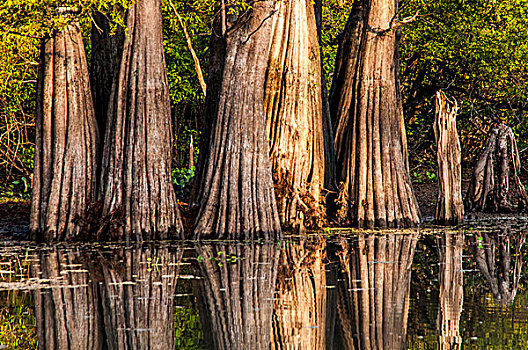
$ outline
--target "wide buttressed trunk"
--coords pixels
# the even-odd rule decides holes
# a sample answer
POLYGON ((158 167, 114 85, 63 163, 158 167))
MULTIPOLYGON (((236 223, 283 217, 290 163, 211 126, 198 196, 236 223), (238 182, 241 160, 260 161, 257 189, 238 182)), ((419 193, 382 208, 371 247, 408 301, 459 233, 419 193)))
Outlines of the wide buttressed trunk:
POLYGON ((89 206, 95 199, 96 157, 98 139, 96 122, 90 88, 87 63, 82 38, 79 28, 76 24, 72 24, 42 41, 37 93, 36 138, 35 151, 34 184, 31 210, 30 229, 35 239, 48 241, 76 239, 83 231, 82 220, 89 206))
POLYGON ((444 93, 439 91, 436 95, 435 103, 436 115, 434 126, 434 132, 437 145, 437 155, 439 191, 435 219, 436 222, 444 225, 456 225, 462 223, 464 219, 464 207, 462 199, 462 195, 461 182, 462 178, 461 169, 461 149, 457 132, 456 123, 457 105, 456 101, 452 102, 448 100, 444 93))
POLYGON ((323 224, 324 216, 321 194, 325 178, 325 153, 323 135, 323 111, 321 87, 321 63, 314 9, 311 0, 285 0, 277 3, 277 12, 274 17, 273 24, 271 47, 266 75, 265 99, 266 119, 270 150, 270 157, 279 213, 283 227, 303 231, 304 227, 317 228, 323 224))
POLYGON ((343 349, 387 349, 396 350, 405 348, 409 302, 409 293, 411 277, 411 267, 415 249, 418 239, 418 234, 394 235, 373 235, 359 236, 355 241, 341 241, 342 250, 339 254, 343 276, 343 282, 338 284, 338 339, 343 349))
POLYGON ((385 227, 414 226, 420 223, 419 208, 413 192, 407 166, 405 129, 401 111, 401 100, 398 94, 399 85, 398 74, 398 31, 393 27, 397 9, 393 0, 361 0, 355 2, 347 24, 337 59, 330 102, 332 117, 337 123, 335 139, 338 181, 343 183, 340 191, 341 217, 344 221, 360 227, 385 227))
POLYGON ((139 0, 129 8, 127 16, 128 33, 123 44, 123 51, 119 71, 114 82, 109 104, 102 165, 100 198, 103 204, 103 215, 111 226, 108 231, 111 238, 143 240, 153 238, 167 238, 170 231, 182 232, 182 227, 171 177, 171 161, 172 143, 170 103, 167 74, 163 48, 161 6, 161 2, 154 0, 139 0))
POLYGON ((217 26, 213 32, 211 62, 217 63, 209 72, 208 92, 205 103, 205 109, 212 121, 211 135, 205 135, 209 142, 201 156, 201 176, 197 191, 199 211, 194 232, 195 237, 212 236, 218 238, 244 239, 261 238, 267 239, 280 236, 281 232, 276 205, 268 153, 264 107, 264 81, 271 36, 271 27, 275 10, 273 1, 261 1, 254 3, 252 8, 243 14, 239 14, 238 20, 228 22, 224 36, 222 25, 217 26), (215 35, 223 35, 220 39, 215 35))

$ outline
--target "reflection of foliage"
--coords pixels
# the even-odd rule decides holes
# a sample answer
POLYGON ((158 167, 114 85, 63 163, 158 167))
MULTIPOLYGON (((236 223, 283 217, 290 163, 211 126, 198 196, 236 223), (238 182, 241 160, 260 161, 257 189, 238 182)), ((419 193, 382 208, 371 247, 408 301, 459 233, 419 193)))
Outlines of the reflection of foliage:
MULTIPOLYGON (((192 293, 192 287, 188 280, 180 279, 177 286, 175 296, 179 296, 175 300, 175 311, 174 315, 175 327, 175 335, 176 339, 175 346, 178 349, 203 349, 203 334, 200 321, 196 298, 192 293)), ((184 268, 182 266, 182 273, 185 274, 187 273, 184 268)))
POLYGON ((25 292, 0 292, 0 300, 7 300, 7 305, 0 305, 0 344, 6 346, 11 349, 35 349, 37 346, 36 325, 36 321, 33 309, 33 301, 29 293, 25 292), (4 298, 3 294, 9 294, 4 298))

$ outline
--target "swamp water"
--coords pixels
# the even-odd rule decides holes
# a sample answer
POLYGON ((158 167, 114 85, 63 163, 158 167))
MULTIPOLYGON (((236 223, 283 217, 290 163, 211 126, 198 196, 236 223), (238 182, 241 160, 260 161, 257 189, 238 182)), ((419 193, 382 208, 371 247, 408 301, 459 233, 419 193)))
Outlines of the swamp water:
POLYGON ((280 242, 247 244, 230 242, 164 242, 135 244, 75 245, 40 245, 8 242, 0 244, 0 349, 33 349, 37 347, 44 349, 294 349, 528 349, 528 297, 525 274, 527 253, 523 246, 528 230, 528 218, 511 218, 469 223, 456 230, 430 229, 374 232, 347 231, 297 237, 291 235, 280 242))

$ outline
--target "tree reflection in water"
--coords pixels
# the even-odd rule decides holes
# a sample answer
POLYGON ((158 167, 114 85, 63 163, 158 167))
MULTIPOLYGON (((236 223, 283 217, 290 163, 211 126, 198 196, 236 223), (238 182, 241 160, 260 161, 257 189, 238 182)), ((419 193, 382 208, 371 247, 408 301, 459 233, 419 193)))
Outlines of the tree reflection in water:
POLYGON ((195 247, 198 261, 194 266, 196 274, 202 277, 195 282, 193 287, 199 306, 205 345, 206 349, 223 349, 227 350, 248 349, 270 349, 271 322, 273 310, 273 299, 279 251, 276 244, 230 244, 220 243, 213 245, 199 245, 195 247))
POLYGON ((439 260, 439 279, 440 283, 439 296, 439 306, 437 320, 437 325, 439 333, 439 339, 440 349, 447 350, 462 349, 462 340, 460 334, 460 319, 463 303, 463 277, 462 258, 464 242, 464 236, 463 232, 444 231, 437 236, 437 241, 439 260))
POLYGON ((336 311, 336 271, 326 262, 326 242, 320 238, 313 242, 308 240, 295 241, 288 244, 281 250, 279 271, 277 278, 277 297, 274 308, 272 336, 272 349, 332 349, 336 311))
POLYGON ((479 269, 488 282, 496 302, 504 305, 513 304, 519 285, 522 263, 521 249, 525 242, 527 233, 525 229, 513 228, 506 224, 498 231, 475 230, 473 236, 473 252, 475 260, 479 269), (515 248, 513 267, 511 250, 512 244, 515 248))
POLYGON ((412 260, 419 235, 415 234, 375 234, 361 235, 351 240, 342 239, 340 243, 341 249, 338 253, 341 263, 344 281, 338 284, 338 306, 337 325, 338 329, 336 341, 338 348, 363 350, 374 349, 393 350, 404 349, 406 334, 412 260))
POLYGON ((39 343, 40 349, 170 349, 174 348, 173 295, 178 275, 183 250, 156 246, 152 244, 114 250, 110 251, 107 257, 105 253, 97 252, 95 254, 74 250, 67 252, 58 249, 40 254, 39 261, 32 269, 32 275, 44 279, 50 279, 50 288, 35 291, 35 304, 39 343))

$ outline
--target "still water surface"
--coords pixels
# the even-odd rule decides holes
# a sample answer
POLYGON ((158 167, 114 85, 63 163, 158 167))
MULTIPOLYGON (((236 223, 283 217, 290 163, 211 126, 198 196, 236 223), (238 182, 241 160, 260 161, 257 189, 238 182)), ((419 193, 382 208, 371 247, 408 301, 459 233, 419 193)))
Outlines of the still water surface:
POLYGON ((523 261, 528 257, 524 247, 528 224, 527 219, 509 219, 469 223, 455 230, 427 229, 412 231, 347 232, 286 238, 280 242, 235 243, 231 242, 164 242, 121 245, 43 245, 3 243, 0 247, 0 349, 62 349, 385 349, 528 349, 528 297, 523 261))

